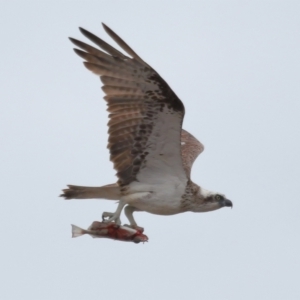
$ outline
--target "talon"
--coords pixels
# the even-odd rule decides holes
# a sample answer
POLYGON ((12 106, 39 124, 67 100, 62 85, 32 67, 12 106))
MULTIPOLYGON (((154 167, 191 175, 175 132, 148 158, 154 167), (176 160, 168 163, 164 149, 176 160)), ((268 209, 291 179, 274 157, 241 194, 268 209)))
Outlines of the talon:
POLYGON ((119 218, 116 216, 112 216, 112 217, 106 220, 106 222, 115 222, 115 223, 120 225, 121 223, 120 218, 119 218))
POLYGON ((117 214, 109 212, 103 212, 102 215, 102 221, 106 223, 114 222, 118 225, 121 225, 121 221, 117 214))
POLYGON ((102 220, 103 222, 107 222, 109 219, 110 218, 113 216, 113 213, 107 212, 103 212, 102 215, 102 220))
POLYGON ((113 213, 107 212, 103 212, 102 216, 103 220, 103 222, 115 222, 116 224, 121 225, 120 215, 124 206, 124 203, 121 201, 120 200, 117 210, 113 213), (109 217, 108 218, 108 219, 105 218, 109 217))

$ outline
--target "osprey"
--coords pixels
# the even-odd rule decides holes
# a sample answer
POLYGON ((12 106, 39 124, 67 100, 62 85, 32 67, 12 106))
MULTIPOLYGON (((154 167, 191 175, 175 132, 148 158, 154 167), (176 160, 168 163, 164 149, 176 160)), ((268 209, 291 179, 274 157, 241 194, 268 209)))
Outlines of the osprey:
POLYGON ((138 56, 119 36, 103 23, 105 31, 129 56, 125 55, 85 29, 80 28, 81 33, 96 44, 102 51, 78 40, 70 38, 73 43, 83 50, 73 49, 84 61, 85 67, 99 76, 102 82, 109 113, 108 148, 110 152, 110 159, 114 165, 118 179, 117 183, 107 185, 100 187, 91 187, 68 185, 61 196, 67 199, 85 199, 98 198, 110 200, 119 200, 117 210, 113 213, 105 212, 101 215, 104 221, 121 224, 120 215, 123 209, 131 227, 139 228, 133 216, 134 211, 143 211, 154 214, 163 215, 171 215, 189 211, 194 212, 206 212, 216 210, 223 207, 232 207, 232 202, 222 194, 213 192, 200 187, 191 180, 191 168, 196 158, 204 149, 203 145, 193 136, 182 128, 185 110, 182 102, 158 73, 138 56))

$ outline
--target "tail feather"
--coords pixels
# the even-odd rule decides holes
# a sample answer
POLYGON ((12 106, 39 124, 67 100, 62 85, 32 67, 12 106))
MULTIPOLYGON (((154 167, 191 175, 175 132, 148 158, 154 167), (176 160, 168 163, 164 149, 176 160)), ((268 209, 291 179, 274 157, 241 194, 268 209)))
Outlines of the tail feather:
POLYGON ((87 232, 85 230, 75 225, 71 224, 72 228, 72 238, 75 238, 83 235, 87 232))
POLYGON ((118 184, 111 184, 100 187, 89 187, 72 185, 68 185, 68 189, 63 189, 63 193, 59 197, 63 197, 67 200, 72 199, 95 199, 99 198, 111 200, 119 200, 121 196, 120 191, 118 184))

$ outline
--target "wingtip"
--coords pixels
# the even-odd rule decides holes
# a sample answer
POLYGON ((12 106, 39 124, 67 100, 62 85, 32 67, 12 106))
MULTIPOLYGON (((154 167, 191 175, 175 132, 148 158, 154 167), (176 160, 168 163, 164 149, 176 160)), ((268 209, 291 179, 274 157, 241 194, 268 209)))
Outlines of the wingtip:
POLYGON ((82 57, 82 54, 85 52, 83 51, 82 51, 76 48, 73 48, 73 51, 78 55, 82 57))
POLYGON ((81 27, 79 27, 80 32, 85 35, 87 33, 89 32, 85 29, 81 27))
POLYGON ((77 39, 76 41, 76 39, 72 37, 68 37, 68 38, 72 43, 76 44, 77 39))
POLYGON ((77 45, 77 42, 76 44, 77 40, 71 37, 67 38, 74 44, 77 45))
POLYGON ((108 27, 105 23, 102 22, 102 25, 106 33, 110 35, 113 34, 115 34, 112 29, 108 27))

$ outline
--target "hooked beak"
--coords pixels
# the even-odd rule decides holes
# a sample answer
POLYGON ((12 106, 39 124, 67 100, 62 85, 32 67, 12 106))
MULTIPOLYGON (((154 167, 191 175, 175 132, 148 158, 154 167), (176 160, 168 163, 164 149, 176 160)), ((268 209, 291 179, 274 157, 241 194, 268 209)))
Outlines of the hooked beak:
POLYGON ((222 202, 223 206, 231 207, 232 208, 233 207, 233 203, 229 200, 228 199, 224 199, 222 202))

